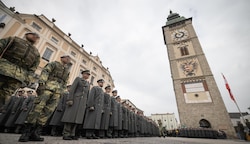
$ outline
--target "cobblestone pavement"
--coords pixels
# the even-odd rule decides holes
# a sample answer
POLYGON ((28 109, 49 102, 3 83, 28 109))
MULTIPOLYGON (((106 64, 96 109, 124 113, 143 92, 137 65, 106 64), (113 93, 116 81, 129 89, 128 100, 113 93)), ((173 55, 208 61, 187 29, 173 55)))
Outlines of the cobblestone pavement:
POLYGON ((247 142, 239 140, 227 140, 207 139, 200 139, 190 138, 170 137, 163 138, 157 137, 153 137, 133 138, 128 138, 108 139, 90 139, 92 140, 81 138, 78 140, 74 140, 68 141, 62 140, 62 137, 58 137, 44 136, 45 140, 44 142, 28 142, 24 143, 18 142, 17 141, 20 135, 21 134, 12 134, 0 133, 0 144, 249 144, 250 142, 247 142))

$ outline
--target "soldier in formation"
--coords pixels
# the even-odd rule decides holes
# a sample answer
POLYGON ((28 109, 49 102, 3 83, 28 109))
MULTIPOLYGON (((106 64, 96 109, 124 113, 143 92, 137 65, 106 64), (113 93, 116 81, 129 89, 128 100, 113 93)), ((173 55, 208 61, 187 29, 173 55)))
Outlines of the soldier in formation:
POLYGON ((109 126, 108 135, 112 135, 113 138, 117 138, 118 136, 118 130, 117 132, 118 124, 118 104, 115 98, 116 97, 118 92, 116 91, 118 90, 114 90, 112 91, 111 104, 111 115, 109 123, 109 126))
POLYGON ((87 107, 83 128, 86 129, 86 135, 87 139, 98 139, 99 137, 98 138, 101 123, 102 113, 104 112, 103 108, 104 100, 104 93, 102 89, 104 82, 104 80, 103 79, 99 79, 97 82, 98 86, 94 86, 90 91, 87 102, 87 107))
POLYGON ((67 91, 64 92, 61 97, 57 106, 49 123, 50 126, 52 126, 51 131, 51 136, 57 136, 61 135, 62 130, 64 126, 63 122, 61 122, 61 120, 63 116, 64 112, 66 108, 66 104, 69 94, 69 92, 71 85, 68 85, 67 87, 67 91))
POLYGON ((17 111, 18 107, 20 103, 20 100, 23 94, 23 92, 22 88, 17 89, 16 91, 10 98, 6 103, 6 104, 1 107, 0 124, 3 130, 5 127, 5 132, 8 132, 8 127, 5 126, 7 120, 8 122, 8 119, 14 116, 17 111))
POLYGON ((106 137, 111 138, 112 136, 112 135, 108 133, 109 123, 110 118, 111 114, 111 98, 109 94, 111 91, 111 85, 110 87, 109 85, 105 87, 104 99, 103 110, 102 116, 100 129, 99 133, 99 137, 102 138, 106 137))
POLYGON ((16 120, 15 123, 16 126, 15 133, 19 133, 20 131, 21 128, 22 130, 24 123, 25 125, 25 121, 28 115, 28 114, 33 106, 33 102, 35 97, 37 96, 35 90, 30 88, 27 88, 27 87, 22 90, 26 93, 27 97, 25 96, 26 97, 21 106, 20 112, 21 111, 16 120))
POLYGON ((85 133, 86 138, 91 139, 102 138, 106 137, 111 138, 134 136, 141 136, 143 132, 142 127, 144 127, 144 133, 151 133, 151 136, 158 134, 150 132, 152 129, 147 128, 154 125, 154 129, 158 129, 155 123, 148 121, 145 117, 137 115, 135 109, 132 109, 126 102, 122 102, 120 96, 117 95, 117 90, 112 91, 112 96, 109 95, 111 91, 111 86, 106 86, 103 92, 104 79, 97 80, 97 85, 90 89, 90 85, 88 79, 90 75, 90 71, 86 70, 82 72, 82 77, 76 77, 70 90, 66 92, 66 86, 69 76, 71 63, 69 55, 62 55, 60 61, 48 62, 43 68, 38 81, 38 88, 31 89, 26 87, 35 82, 35 72, 40 62, 40 54, 34 45, 39 39, 39 35, 32 32, 27 32, 24 39, 16 37, 11 37, 0 40, 0 124, 1 128, 6 129, 5 133, 14 131, 18 134, 22 129, 22 134, 18 141, 22 142, 35 141, 45 141, 40 135, 43 128, 51 128, 51 135, 59 135, 59 131, 58 127, 63 127, 63 140, 74 140, 78 139, 76 132, 85 133))
POLYGON ((6 130, 4 131, 7 132, 13 132, 14 128, 15 129, 15 133, 19 133, 20 128, 21 129, 29 110, 30 110, 33 103, 32 101, 31 103, 31 97, 33 97, 32 92, 35 96, 35 91, 32 89, 25 87, 26 88, 21 88, 17 89, 13 96, 10 97, 9 101, 7 101, 5 105, 1 107, 0 122, 1 128, 6 130))
POLYGON ((7 131, 8 131, 14 128, 15 126, 15 122, 21 111, 21 108, 24 100, 28 98, 27 91, 25 88, 20 88, 18 91, 18 93, 16 101, 15 100, 13 107, 12 105, 11 113, 5 123, 6 132, 7 131))
POLYGON ((90 71, 88 70, 84 71, 82 71, 82 78, 78 77, 76 78, 71 86, 71 89, 70 89, 68 98, 66 104, 66 108, 63 116, 61 121, 64 123, 63 135, 63 139, 66 140, 76 140, 79 138, 75 135, 77 124, 82 124, 84 118, 87 100, 88 95, 90 87, 90 85, 88 81, 86 80, 88 79, 90 75, 90 71))
POLYGON ((115 98, 117 102, 118 116, 118 126, 116 130, 117 130, 118 136, 119 137, 123 138, 123 130, 122 126, 123 120, 123 116, 122 107, 121 100, 120 96, 116 96, 115 98))
POLYGON ((122 105, 122 115, 123 115, 122 119, 122 123, 123 137, 126 138, 128 137, 128 123, 129 125, 128 120, 128 115, 129 113, 127 105, 128 107, 128 105, 125 100, 124 102, 123 100, 122 105))
POLYGON ((56 61, 48 63, 43 69, 40 76, 39 82, 39 86, 37 90, 38 94, 38 98, 37 96, 34 101, 34 105, 33 109, 29 112, 29 114, 27 118, 27 122, 25 126, 25 129, 19 139, 20 142, 35 141, 44 141, 44 139, 40 137, 42 128, 46 123, 47 121, 54 111, 56 107, 61 95, 66 88, 67 81, 69 77, 70 65, 70 56, 68 55, 63 55, 60 62, 56 61))
POLYGON ((29 32, 25 34, 25 38, 24 39, 17 37, 10 37, 2 39, 0 39, 0 68, 1 66, 0 73, 0 107, 3 106, 10 97, 15 91, 17 88, 28 86, 31 81, 33 81, 32 77, 40 62, 40 55, 37 49, 34 45, 39 39, 39 35, 35 33, 31 32, 29 32))
MULTIPOLYGON (((51 120, 46 123, 52 124, 54 120, 55 115, 60 116, 56 113, 58 108, 64 111, 62 114, 64 118, 59 118, 55 121, 60 121, 60 123, 64 124, 63 135, 63 140, 75 140, 79 138, 76 137, 75 130, 76 126, 82 124, 84 125, 83 129, 87 132, 86 134, 87 138, 113 138, 149 136, 158 136, 158 129, 157 125, 139 112, 135 113, 135 109, 131 108, 131 106, 125 101, 121 102, 120 97, 116 95, 114 98, 115 102, 120 103, 120 107, 116 107, 118 112, 121 106, 121 113, 117 113, 116 117, 117 119, 117 128, 113 130, 117 130, 117 135, 114 133, 109 133, 110 123, 110 119, 112 115, 111 110, 111 98, 109 94, 111 90, 110 86, 105 86, 105 93, 102 92, 101 84, 98 86, 92 88, 90 93, 88 92, 89 86, 88 82, 86 80, 90 74, 88 70, 83 72, 83 75, 87 75, 80 78, 76 78, 71 88, 72 88, 65 99, 66 103, 58 103, 57 107, 51 120), (73 98, 69 96, 71 92, 74 92, 73 98), (89 96, 93 96, 92 99, 88 100, 89 96), (69 101, 73 101, 72 104, 69 105, 69 101), (65 110, 63 110, 59 107, 65 107, 65 110), (93 106, 93 110, 89 110, 93 106), (122 117, 121 122, 119 117, 122 117), (90 113, 87 115, 87 111, 90 113), (122 114, 122 116, 118 115, 122 114), (96 115, 100 115, 99 117, 96 115)), ((25 124, 26 117, 27 117, 29 112, 35 107, 35 103, 31 102, 35 99, 35 90, 27 89, 19 89, 16 93, 20 95, 20 96, 27 93, 28 97, 23 101, 20 110, 21 111, 16 120, 15 123, 16 128, 25 125, 24 130, 26 132, 27 120, 25 124)), ((10 100, 13 101, 17 101, 17 98, 13 96, 10 100)), ((8 104, 11 109, 15 108, 14 104, 8 104)), ((29 136, 30 136, 34 129, 33 127, 29 136)), ((62 100, 65 95, 62 95, 61 100, 62 100)), ((36 138, 41 138, 39 134, 36 138)), ((103 83, 102 80, 97 83, 103 83)), ((55 129, 56 134, 58 130, 59 129, 55 129)))

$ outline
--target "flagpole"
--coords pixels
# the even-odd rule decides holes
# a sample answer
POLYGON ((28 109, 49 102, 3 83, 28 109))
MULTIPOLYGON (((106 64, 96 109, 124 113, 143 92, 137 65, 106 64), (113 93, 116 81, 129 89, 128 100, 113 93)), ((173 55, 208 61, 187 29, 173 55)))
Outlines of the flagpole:
POLYGON ((240 109, 232 93, 229 85, 224 75, 222 74, 223 77, 225 81, 226 88, 228 91, 231 99, 233 100, 237 107, 240 114, 243 119, 244 124, 246 124, 246 122, 240 109))
POLYGON ((236 105, 240 114, 243 119, 244 124, 246 124, 246 122, 240 109, 235 99, 234 102, 236 105))

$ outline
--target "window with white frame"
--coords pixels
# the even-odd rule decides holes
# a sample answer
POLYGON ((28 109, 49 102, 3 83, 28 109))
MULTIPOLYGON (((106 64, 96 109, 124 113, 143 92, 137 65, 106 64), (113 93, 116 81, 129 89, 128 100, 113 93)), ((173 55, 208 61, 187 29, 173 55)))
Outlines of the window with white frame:
POLYGON ((42 28, 36 23, 34 21, 31 26, 35 29, 40 32, 42 28))
POLYGON ((43 54, 42 58, 47 61, 49 62, 51 57, 53 53, 53 49, 52 51, 51 49, 47 47, 44 53, 43 54))
POLYGON ((71 51, 71 55, 75 57, 76 55, 77 54, 73 51, 71 51))
POLYGON ((55 43, 56 44, 60 43, 59 42, 58 38, 57 40, 53 35, 51 38, 51 41, 55 43))
POLYGON ((6 14, 2 14, 1 12, 0 17, 0 23, 4 22, 5 18, 6 20, 7 15, 6 14))

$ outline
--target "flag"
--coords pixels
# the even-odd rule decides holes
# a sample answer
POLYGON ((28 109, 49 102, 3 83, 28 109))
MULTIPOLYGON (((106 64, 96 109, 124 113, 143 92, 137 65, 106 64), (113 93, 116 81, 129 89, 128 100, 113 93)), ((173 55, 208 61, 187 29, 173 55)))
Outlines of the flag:
POLYGON ((232 93, 228 83, 224 75, 222 74, 223 77, 225 82, 226 89, 228 90, 230 97, 233 101, 235 101, 234 97, 232 93))

